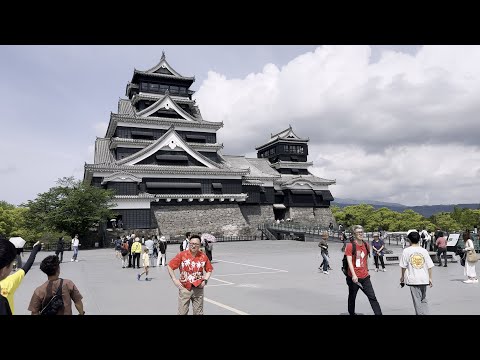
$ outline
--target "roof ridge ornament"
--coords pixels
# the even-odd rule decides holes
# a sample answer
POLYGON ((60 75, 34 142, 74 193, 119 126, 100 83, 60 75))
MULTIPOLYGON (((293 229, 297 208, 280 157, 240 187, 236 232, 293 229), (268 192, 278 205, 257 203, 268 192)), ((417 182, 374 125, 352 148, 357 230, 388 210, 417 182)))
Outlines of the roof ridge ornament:
POLYGON ((166 56, 165 57, 165 52, 163 49, 162 52, 161 60, 165 60, 166 56))

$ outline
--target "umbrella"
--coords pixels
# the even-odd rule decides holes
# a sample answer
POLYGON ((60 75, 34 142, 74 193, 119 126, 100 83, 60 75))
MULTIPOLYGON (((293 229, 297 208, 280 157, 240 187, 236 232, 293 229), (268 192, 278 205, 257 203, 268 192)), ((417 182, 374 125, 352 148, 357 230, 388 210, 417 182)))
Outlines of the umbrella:
POLYGON ((206 234, 202 234, 201 237, 202 241, 215 242, 217 241, 215 237, 211 234, 205 233, 206 234))
POLYGON ((26 242, 23 238, 19 237, 13 237, 9 239, 10 242, 15 245, 16 248, 23 248, 26 242))

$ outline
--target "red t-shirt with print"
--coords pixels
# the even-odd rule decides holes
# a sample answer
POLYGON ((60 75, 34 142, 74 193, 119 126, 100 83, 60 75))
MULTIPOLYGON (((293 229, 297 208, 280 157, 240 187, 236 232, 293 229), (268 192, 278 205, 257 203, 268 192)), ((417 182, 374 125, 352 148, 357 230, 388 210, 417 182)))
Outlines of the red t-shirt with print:
POLYGON ((190 290, 192 286, 199 286, 203 280, 203 269, 207 272, 212 272, 213 268, 207 256, 199 250, 194 257, 189 249, 184 251, 179 252, 175 257, 171 259, 168 265, 174 270, 180 267, 180 281, 186 289, 190 290))
MULTIPOLYGON (((356 255, 354 258, 352 255, 352 243, 347 243, 345 250, 345 256, 352 256, 352 262, 354 267, 355 273, 358 278, 366 278, 368 275, 368 251, 364 241, 361 246, 359 245, 356 241, 356 255)), ((349 267, 348 272, 348 276, 352 276, 351 272, 349 267)))

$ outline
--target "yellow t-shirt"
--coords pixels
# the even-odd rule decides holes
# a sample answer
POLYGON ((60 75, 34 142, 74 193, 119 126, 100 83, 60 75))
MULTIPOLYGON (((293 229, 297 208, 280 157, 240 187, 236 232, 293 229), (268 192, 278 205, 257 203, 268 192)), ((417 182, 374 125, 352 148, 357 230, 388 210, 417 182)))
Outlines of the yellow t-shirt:
POLYGON ((25 276, 25 271, 22 269, 18 269, 15 273, 10 275, 4 279, 0 281, 1 293, 4 297, 6 297, 9 303, 13 315, 14 313, 14 294, 20 284, 25 276))

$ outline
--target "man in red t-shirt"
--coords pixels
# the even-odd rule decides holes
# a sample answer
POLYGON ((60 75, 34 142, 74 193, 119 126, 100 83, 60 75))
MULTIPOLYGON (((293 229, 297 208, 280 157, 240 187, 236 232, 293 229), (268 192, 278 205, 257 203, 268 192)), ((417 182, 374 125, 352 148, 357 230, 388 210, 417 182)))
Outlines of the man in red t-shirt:
POLYGON ((190 238, 189 249, 180 252, 170 261, 167 267, 172 281, 179 290, 178 301, 178 315, 187 315, 190 301, 192 301, 193 315, 203 315, 204 289, 211 275, 213 268, 208 258, 200 249, 201 240, 199 235, 192 235, 190 238), (180 279, 177 279, 173 271, 180 267, 180 279), (205 269, 205 275, 203 272, 205 269))
POLYGON ((354 236, 354 241, 356 245, 356 254, 352 254, 353 247, 353 243, 347 243, 345 250, 345 255, 347 256, 348 268, 348 276, 346 277, 346 281, 349 288, 348 303, 348 311, 350 315, 355 315, 355 304, 357 293, 359 288, 364 292, 368 299, 375 315, 382 315, 381 309, 379 303, 376 298, 373 287, 370 280, 370 276, 368 273, 368 258, 369 252, 368 245, 363 240, 364 231, 362 225, 355 225, 352 229, 354 236))

